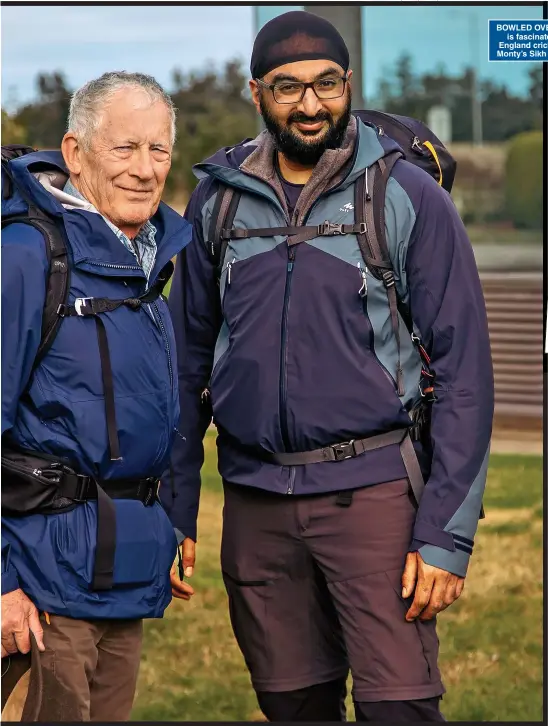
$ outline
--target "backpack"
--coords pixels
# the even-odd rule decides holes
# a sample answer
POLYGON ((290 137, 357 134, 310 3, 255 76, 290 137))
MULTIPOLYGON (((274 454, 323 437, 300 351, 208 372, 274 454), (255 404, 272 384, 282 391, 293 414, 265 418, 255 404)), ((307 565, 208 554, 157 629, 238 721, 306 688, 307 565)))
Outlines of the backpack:
POLYGON ((71 316, 95 318, 102 373, 110 454, 112 461, 120 458, 116 421, 111 364, 106 331, 100 315, 106 312, 111 312, 124 305, 136 311, 145 303, 154 302, 161 294, 173 272, 173 262, 168 262, 160 272, 154 285, 138 297, 114 300, 107 298, 78 298, 72 306, 68 304, 70 284, 70 268, 67 250, 68 245, 64 225, 52 215, 39 208, 14 179, 10 167, 10 161, 36 151, 31 147, 23 145, 2 146, 1 162, 2 176, 2 229, 11 224, 27 224, 38 230, 43 235, 49 267, 47 275, 45 303, 42 320, 41 339, 28 384, 38 365, 53 343, 63 318, 71 316), (10 199, 14 201, 15 213, 5 212, 4 206, 10 199), (19 194, 20 200, 15 199, 19 194))
POLYGON ((7 226, 14 223, 23 223, 35 227, 43 236, 49 266, 46 283, 46 299, 42 320, 41 339, 33 367, 33 371, 42 359, 53 342, 62 318, 57 314, 61 305, 66 305, 69 288, 69 268, 67 256, 67 248, 64 232, 54 218, 37 207, 14 182, 9 165, 9 161, 36 151, 33 147, 22 145, 8 145, 1 148, 2 189, 2 205, 13 197, 16 190, 27 204, 27 210, 13 214, 2 214, 1 226, 2 230, 7 226))
MULTIPOLYGON (((289 246, 317 237, 344 234, 356 234, 364 261, 372 275, 383 282, 389 303, 391 322, 397 346, 398 356, 396 383, 399 397, 405 394, 400 352, 401 346, 398 313, 400 314, 424 364, 422 372, 425 385, 421 387, 422 396, 428 403, 435 400, 433 385, 434 373, 430 368, 430 359, 414 327, 410 312, 397 293, 394 272, 385 235, 385 218, 384 214, 386 186, 393 167, 402 154, 398 150, 380 159, 359 177, 355 185, 355 225, 325 223, 317 226, 284 227, 246 230, 231 227, 242 195, 239 190, 221 184, 212 213, 208 234, 208 249, 219 280, 229 241, 255 236, 271 236, 275 234, 287 234, 289 246)), ((418 120, 377 111, 358 111, 353 114, 366 124, 375 128, 380 136, 385 135, 397 142, 403 151, 403 158, 428 172, 447 192, 451 191, 456 171, 456 162, 442 143, 425 124, 418 120)))

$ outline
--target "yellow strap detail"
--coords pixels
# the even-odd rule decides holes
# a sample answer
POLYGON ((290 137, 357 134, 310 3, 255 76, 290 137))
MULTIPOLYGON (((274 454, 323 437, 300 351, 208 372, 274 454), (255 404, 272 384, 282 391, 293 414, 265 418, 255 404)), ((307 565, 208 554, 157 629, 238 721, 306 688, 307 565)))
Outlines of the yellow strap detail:
POLYGON ((424 141, 423 146, 427 147, 432 155, 438 167, 439 171, 439 179, 438 183, 441 187, 443 176, 441 167, 438 156, 432 144, 428 141, 424 141))

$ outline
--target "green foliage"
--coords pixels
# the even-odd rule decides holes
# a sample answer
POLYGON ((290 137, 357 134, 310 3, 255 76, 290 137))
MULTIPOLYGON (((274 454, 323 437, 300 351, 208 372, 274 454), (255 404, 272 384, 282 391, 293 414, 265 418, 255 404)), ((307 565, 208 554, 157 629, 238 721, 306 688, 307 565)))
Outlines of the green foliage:
POLYGON ((530 229, 541 229, 543 222, 543 181, 542 177, 543 135, 541 131, 532 131, 515 136, 509 147, 506 165, 506 207, 510 218, 517 228, 530 229))
POLYGON ((66 129, 67 120, 71 93, 67 86, 63 73, 59 72, 37 74, 36 84, 38 93, 37 100, 20 108, 12 119, 26 130, 28 143, 38 149, 58 149, 66 129))
POLYGON ((220 148, 232 146, 247 138, 255 136, 257 131, 257 114, 250 100, 245 97, 246 78, 238 62, 230 60, 219 75, 212 71, 184 74, 178 70, 174 71, 173 78, 174 89, 171 94, 177 110, 177 143, 174 151, 172 167, 167 184, 167 194, 173 196, 182 190, 189 194, 198 183, 192 171, 193 165, 204 160, 220 148))
MULTIPOLYGON (((472 68, 465 69, 460 75, 450 77, 443 66, 420 76, 414 73, 411 56, 404 52, 391 72, 380 82, 378 90, 378 102, 386 112, 414 117, 426 121, 429 109, 436 105, 444 105, 451 109, 453 136, 453 142, 466 142, 472 139, 472 94, 474 86, 474 77, 472 68)), ((529 72, 529 97, 513 96, 505 86, 488 81, 478 82, 478 94, 482 102, 483 140, 487 142, 504 141, 521 132, 542 128, 542 69, 538 66, 529 72)))
POLYGON ((3 108, 1 111, 1 125, 2 143, 3 145, 14 144, 25 144, 27 140, 27 134, 26 129, 10 116, 7 113, 3 108))
MULTIPOLYGON (((256 135, 258 129, 257 114, 249 96, 247 70, 237 61, 229 61, 219 70, 208 68, 198 71, 183 72, 177 68, 173 72, 170 92, 178 110, 177 127, 178 139, 174 150, 172 168, 166 187, 166 199, 183 206, 197 183, 191 168, 223 147, 229 147, 256 135)), ((411 56, 403 55, 379 85, 377 99, 372 105, 391 112, 426 120, 429 107, 442 103, 451 107, 454 142, 469 141, 472 135, 471 92, 473 77, 469 68, 459 76, 450 76, 442 65, 423 75, 415 73, 411 56)), ((58 148, 65 129, 71 92, 61 71, 40 74, 36 78, 37 98, 10 115, 2 111, 3 143, 16 143, 21 139, 38 148, 58 148)), ((529 96, 524 98, 514 96, 502 85, 485 82, 481 84, 484 141, 504 141, 521 132, 542 128, 542 70, 538 64, 529 74, 529 96)))

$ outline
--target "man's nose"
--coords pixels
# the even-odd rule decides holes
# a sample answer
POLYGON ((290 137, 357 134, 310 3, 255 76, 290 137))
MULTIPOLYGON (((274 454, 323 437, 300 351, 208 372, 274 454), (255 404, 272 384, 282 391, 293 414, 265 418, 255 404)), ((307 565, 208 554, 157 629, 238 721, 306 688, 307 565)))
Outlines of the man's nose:
POLYGON ((131 162, 129 171, 130 175, 135 176, 142 180, 151 180, 154 176, 154 172, 151 153, 149 149, 144 147, 140 147, 134 151, 131 162))
POLYGON ((304 96, 302 100, 300 105, 303 113, 312 118, 321 110, 322 106, 320 101, 312 88, 307 88, 304 96))

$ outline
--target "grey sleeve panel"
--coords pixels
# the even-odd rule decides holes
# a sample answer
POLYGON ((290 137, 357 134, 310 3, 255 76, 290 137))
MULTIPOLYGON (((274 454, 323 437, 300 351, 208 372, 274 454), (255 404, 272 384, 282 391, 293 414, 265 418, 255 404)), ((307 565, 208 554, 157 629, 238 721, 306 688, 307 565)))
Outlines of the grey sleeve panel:
MULTIPOLYGON (((403 302, 408 303, 409 297, 406 268, 407 249, 416 218, 415 212, 409 196, 399 183, 391 176, 388 180, 385 203, 385 231, 388 248, 394 271, 398 293, 403 302)), ((397 344, 390 324, 385 287, 380 283, 378 289, 373 289, 372 302, 377 298, 378 305, 372 304, 369 314, 375 335, 375 351, 384 366, 396 378, 397 358, 397 344)), ((400 316, 401 362, 406 392, 402 398, 403 406, 417 399, 421 372, 421 359, 400 316)))
MULTIPOLYGON (((443 530, 459 538, 464 538, 473 543, 474 537, 477 530, 482 501, 485 489, 490 451, 488 447, 480 469, 466 497, 446 526, 443 530)), ((426 563, 443 569, 462 577, 466 576, 467 569, 473 544, 470 547, 470 553, 457 548, 452 551, 431 545, 427 543, 418 550, 426 563)))
POLYGON ((470 555, 463 551, 457 550, 450 552, 446 550, 432 545, 426 544, 418 550, 426 564, 440 568, 460 577, 466 576, 470 555))
POLYGON ((224 319, 215 347, 213 366, 212 370, 211 377, 212 378, 214 374, 216 366, 220 359, 228 349, 229 345, 229 332, 228 325, 224 319))
POLYGON ((409 242, 416 220, 416 214, 410 198, 407 193, 395 178, 391 175, 387 184, 385 206, 385 226, 387 242, 395 274, 398 293, 404 303, 409 303, 409 297, 406 268, 407 253, 409 242))

